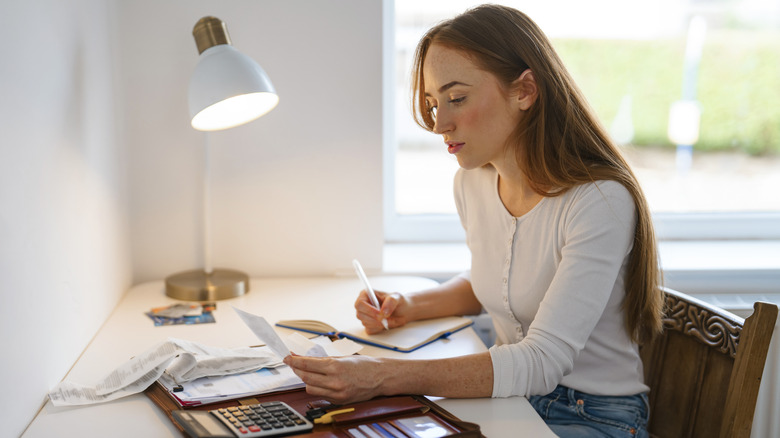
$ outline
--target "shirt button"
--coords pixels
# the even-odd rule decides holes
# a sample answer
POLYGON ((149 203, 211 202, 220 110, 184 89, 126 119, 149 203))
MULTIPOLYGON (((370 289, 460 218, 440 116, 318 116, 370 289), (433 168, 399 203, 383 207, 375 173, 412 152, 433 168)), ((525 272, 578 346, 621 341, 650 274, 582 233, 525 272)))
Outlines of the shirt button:
POLYGON ((507 284, 508 281, 507 278, 503 278, 503 284, 507 284))

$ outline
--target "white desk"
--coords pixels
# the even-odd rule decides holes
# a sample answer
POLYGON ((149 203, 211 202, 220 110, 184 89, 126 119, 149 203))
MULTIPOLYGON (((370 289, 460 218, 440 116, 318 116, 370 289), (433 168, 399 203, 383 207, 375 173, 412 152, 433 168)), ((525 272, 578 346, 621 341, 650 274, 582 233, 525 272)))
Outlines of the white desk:
MULTIPOLYGON (((253 345, 260 343, 233 311, 232 306, 263 316, 271 323, 283 319, 320 319, 326 321, 355 320, 353 302, 362 286, 357 279, 337 278, 298 278, 294 279, 252 279, 250 292, 242 297, 220 301, 214 314, 216 323, 156 327, 144 313, 151 308, 170 304, 177 301, 165 296, 163 281, 137 285, 128 292, 68 374, 67 380, 80 383, 93 383, 133 356, 170 337, 188 339, 208 345, 229 348, 253 345)), ((106 403, 76 407, 55 407, 49 401, 35 418, 22 437, 91 437, 96 436, 129 437, 182 437, 164 413, 142 393, 106 403)), ((523 396, 505 399, 443 399, 436 402, 464 420, 478 423, 487 437, 518 436, 519 431, 530 437, 555 437, 523 396)), ((485 351, 485 347, 473 330, 467 329, 454 334, 447 340, 438 341, 413 353, 400 353, 373 347, 365 347, 360 354, 414 358, 433 358, 455 356, 485 351)), ((412 291, 433 285, 432 280, 416 277, 371 277, 375 289, 389 291, 412 291)))

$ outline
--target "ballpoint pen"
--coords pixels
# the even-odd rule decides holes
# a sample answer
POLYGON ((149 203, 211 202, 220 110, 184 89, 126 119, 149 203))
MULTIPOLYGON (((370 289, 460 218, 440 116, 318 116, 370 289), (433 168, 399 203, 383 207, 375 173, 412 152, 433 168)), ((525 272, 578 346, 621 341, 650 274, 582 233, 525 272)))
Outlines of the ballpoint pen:
MULTIPOLYGON (((365 288, 372 303, 375 308, 380 309, 380 305, 377 298, 375 293, 368 280, 358 260, 353 259, 353 266, 357 275, 363 283, 365 288)), ((382 324, 385 329, 389 329, 388 323, 385 317, 382 320, 382 324)))

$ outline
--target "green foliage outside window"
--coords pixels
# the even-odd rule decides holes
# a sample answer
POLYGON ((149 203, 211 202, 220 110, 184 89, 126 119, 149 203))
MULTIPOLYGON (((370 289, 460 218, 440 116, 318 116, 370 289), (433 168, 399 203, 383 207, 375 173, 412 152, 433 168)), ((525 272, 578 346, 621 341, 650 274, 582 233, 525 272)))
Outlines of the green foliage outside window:
MULTIPOLYGON (((780 32, 708 31, 698 72, 697 97, 701 107, 700 139, 694 147, 698 150, 740 150, 753 155, 780 154, 780 32)), ((631 95, 634 136, 631 144, 638 146, 674 146, 667 137, 667 130, 670 105, 682 97, 683 67, 685 40, 681 38, 662 40, 608 40, 560 39, 553 41, 557 51, 605 125, 609 127, 624 96, 631 95)))

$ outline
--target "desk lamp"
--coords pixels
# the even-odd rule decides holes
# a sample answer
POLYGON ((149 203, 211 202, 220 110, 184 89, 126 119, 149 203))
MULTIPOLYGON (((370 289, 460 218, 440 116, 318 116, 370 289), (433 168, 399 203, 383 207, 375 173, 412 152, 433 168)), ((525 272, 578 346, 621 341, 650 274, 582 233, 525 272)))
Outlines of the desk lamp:
MULTIPOLYGON (((272 110, 277 104, 279 99, 266 73, 256 62, 233 47, 224 22, 217 18, 208 16, 200 19, 193 28, 193 35, 200 55, 200 59, 190 79, 188 97, 192 128, 202 131, 215 131, 235 127, 256 119, 272 110)), ((165 279, 166 295, 178 299, 192 301, 207 301, 225 299, 242 295, 249 291, 249 278, 244 272, 228 269, 214 269, 211 264, 210 211, 210 186, 209 146, 206 140, 205 149, 204 191, 203 196, 204 226, 204 268, 175 273, 165 279)))

